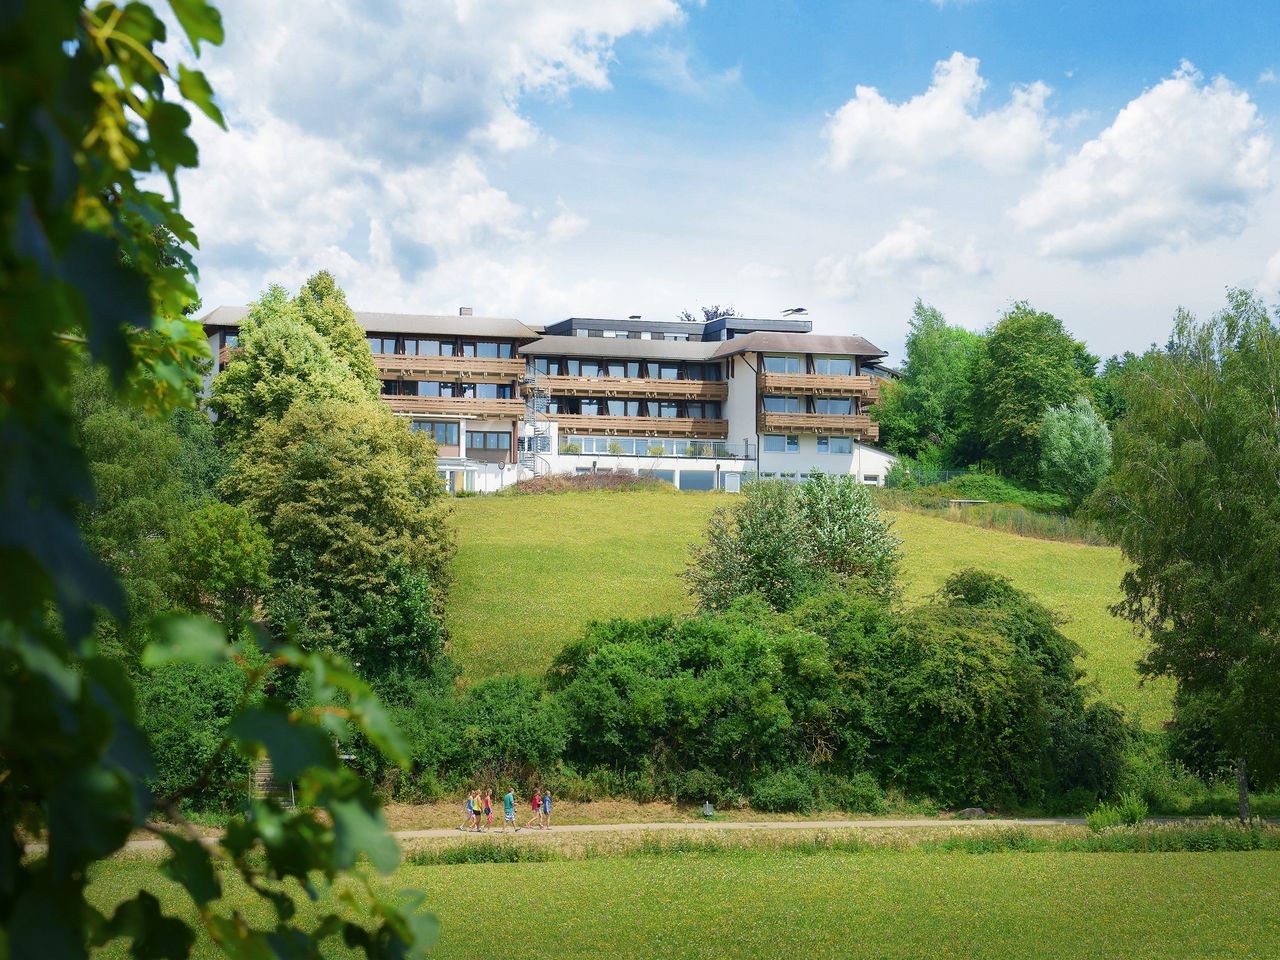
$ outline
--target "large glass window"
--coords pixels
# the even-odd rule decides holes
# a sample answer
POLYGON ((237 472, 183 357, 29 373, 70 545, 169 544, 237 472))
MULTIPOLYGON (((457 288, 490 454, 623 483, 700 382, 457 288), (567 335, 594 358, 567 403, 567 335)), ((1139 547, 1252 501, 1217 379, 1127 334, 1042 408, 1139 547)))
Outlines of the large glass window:
POLYGON ((467 449, 509 450, 511 446, 511 433, 491 431, 467 431, 467 449))
POLYGON ((614 377, 621 378, 626 376, 626 366, 625 362, 619 361, 610 361, 605 364, 605 371, 609 377, 614 377))
POLYGON ((814 413, 832 415, 851 415, 853 401, 849 398, 820 398, 814 398, 814 413))
POLYGON ((710 363, 703 364, 691 363, 686 365, 686 379, 692 380, 715 381, 720 380, 720 372, 718 364, 710 363))
POLYGON ((819 374, 837 376, 852 376, 854 372, 854 365, 855 361, 851 358, 825 357, 814 357, 814 363, 815 373, 819 374))
POLYGON ((597 399, 583 399, 579 402, 582 415, 601 415, 604 411, 604 407, 603 402, 597 399))
POLYGON ((601 375, 601 366, 600 362, 592 360, 581 361, 581 376, 588 377, 597 377, 601 375))
MULTIPOLYGON (((657 376, 662 379, 678 379, 679 375, 679 364, 674 364, 662 363, 657 365, 657 376)), ((655 365, 651 364, 651 368, 655 365)))
POLYGON ((474 396, 483 399, 511 399, 513 396, 513 387, 509 384, 482 383, 475 385, 475 391, 474 396))
POLYGON ((421 432, 430 434, 437 445, 445 445, 456 446, 459 441, 459 425, 455 422, 440 422, 415 420, 411 422, 411 430, 415 432, 421 432))
POLYGON ((442 387, 451 386, 434 381, 416 381, 416 395, 424 397, 436 397, 449 395, 442 392, 442 387))
POLYGON ((818 436, 817 441, 817 449, 819 454, 852 454, 852 438, 845 436, 818 436))
POLYGON ((798 374, 803 372, 802 358, 791 356, 764 356, 764 370, 769 373, 792 374, 798 374))
POLYGON ((581 362, 576 359, 566 359, 561 362, 560 373, 569 376, 580 376, 581 362))
POLYGON ((639 401, 617 400, 608 400, 606 403, 608 416, 639 416, 639 401))
POLYGON ((719 401, 706 401, 704 402, 689 402, 687 405, 687 416, 694 418, 719 419, 721 415, 721 406, 719 401))
POLYGON ((414 338, 408 338, 403 341, 403 346, 401 351, 404 355, 413 356, 418 355, 418 351, 419 344, 418 340, 414 338))
POLYGON ((223 345, 227 347, 234 347, 238 346, 238 333, 223 333, 223 345))
POLYGON ((534 370, 540 375, 550 375, 550 361, 546 358, 534 358, 534 370))
POLYGON ((626 368, 625 376, 629 378, 636 378, 640 377, 640 361, 628 361, 625 366, 626 368))
POLYGON ((764 411, 771 413, 799 413, 803 411, 801 398, 792 396, 779 396, 767 395, 763 397, 764 411))
POLYGON ((799 448, 797 435, 765 435, 763 439, 765 452, 782 453, 797 453, 799 448))

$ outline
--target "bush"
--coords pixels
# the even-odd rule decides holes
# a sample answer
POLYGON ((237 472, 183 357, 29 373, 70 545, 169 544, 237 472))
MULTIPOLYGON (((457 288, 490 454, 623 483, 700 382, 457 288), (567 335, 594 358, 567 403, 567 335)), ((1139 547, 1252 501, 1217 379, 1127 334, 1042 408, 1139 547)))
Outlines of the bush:
POLYGON ((1092 811, 1086 815, 1086 824, 1092 832, 1099 833, 1106 829, 1124 824, 1124 819, 1119 808, 1114 804, 1102 802, 1092 811))
POLYGON ((723 777, 704 769, 694 769, 684 773, 677 779, 676 799, 681 802, 699 804, 709 801, 716 805, 722 805, 730 786, 723 777))
POLYGON ((951 499, 966 499, 985 500, 995 503, 1021 506, 1031 510, 1051 513, 1067 511, 1071 505, 1067 498, 1057 493, 1037 491, 998 475, 986 473, 973 473, 955 477, 943 483, 923 488, 924 492, 951 499))
POLYGON ((791 812, 808 813, 814 808, 816 788, 810 772, 806 770, 786 769, 763 774, 752 780, 749 797, 752 807, 763 812, 791 812))
POLYGON ((1141 797, 1134 793, 1127 792, 1120 794, 1116 807, 1118 814, 1123 822, 1129 825, 1134 826, 1141 824, 1146 820, 1148 813, 1148 805, 1141 797))
POLYGON ((861 771, 850 777, 830 776, 823 778, 820 790, 823 800, 835 808, 846 812, 873 813, 882 813, 886 806, 885 797, 874 775, 866 771, 861 771))

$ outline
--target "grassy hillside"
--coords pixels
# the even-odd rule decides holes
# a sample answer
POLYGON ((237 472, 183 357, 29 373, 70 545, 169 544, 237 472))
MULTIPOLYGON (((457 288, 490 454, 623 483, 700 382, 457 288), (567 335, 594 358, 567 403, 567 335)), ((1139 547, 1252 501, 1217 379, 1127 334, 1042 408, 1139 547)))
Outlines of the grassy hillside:
MULTIPOLYGON (((679 576, 692 543, 700 537, 710 512, 725 499, 717 494, 646 492, 642 493, 576 493, 546 496, 473 498, 457 501, 455 515, 459 546, 449 616, 455 651, 470 678, 545 667, 559 649, 593 619, 687 611, 691 603, 679 576)), ((1106 698, 1120 704, 1151 726, 1168 716, 1169 688, 1163 684, 1139 686, 1134 666, 1142 645, 1127 626, 1111 617, 1106 608, 1117 599, 1122 560, 1116 549, 1034 540, 911 513, 901 513, 895 529, 904 542, 906 590, 912 600, 928 595, 953 571, 972 566, 1000 572, 1070 618, 1063 630, 1086 650, 1085 665, 1106 698)))

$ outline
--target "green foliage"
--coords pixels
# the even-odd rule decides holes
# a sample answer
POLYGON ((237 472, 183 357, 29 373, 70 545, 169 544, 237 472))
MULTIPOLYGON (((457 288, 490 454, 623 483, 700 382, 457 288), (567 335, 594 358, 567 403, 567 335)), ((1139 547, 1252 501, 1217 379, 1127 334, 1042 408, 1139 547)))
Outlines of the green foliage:
POLYGON ((969 404, 973 373, 981 337, 963 328, 948 325, 939 310, 916 300, 905 345, 906 356, 900 380, 882 386, 882 396, 872 410, 880 425, 882 443, 893 453, 911 458, 934 457, 945 463, 969 462, 973 452, 972 427, 969 404))
POLYGON ((1065 497, 1058 493, 1037 491, 1008 478, 989 473, 971 473, 955 477, 943 483, 923 488, 922 493, 953 499, 986 500, 993 503, 1015 505, 1042 512, 1053 512, 1065 510, 1069 505, 1065 497))
MULTIPOLYGON (((185 315, 196 299, 191 252, 197 238, 177 204, 176 173, 198 161, 187 111, 173 93, 221 124, 222 119, 204 75, 183 64, 174 73, 157 53, 166 47, 166 24, 146 3, 28 3, 6 4, 0 70, 0 277, 0 533, 0 756, 0 928, 6 957, 79 958, 122 939, 134 957, 185 957, 196 936, 182 916, 194 915, 218 948, 230 956, 316 955, 319 941, 336 935, 371 956, 420 956, 434 937, 434 919, 420 910, 419 894, 388 895, 369 873, 350 870, 364 854, 383 872, 395 867, 395 847, 363 782, 336 760, 329 737, 335 727, 351 724, 400 762, 404 748, 366 687, 337 662, 281 646, 268 658, 310 678, 323 708, 286 713, 268 745, 228 733, 205 761, 210 776, 158 798, 146 784, 173 771, 153 765, 153 747, 138 726, 138 693, 124 662, 90 635, 95 619, 131 615, 131 630, 166 596, 162 570, 169 520, 203 485, 183 465, 181 430, 156 415, 192 405, 208 349, 201 328, 185 315), (182 804, 209 788, 231 750, 254 753, 263 745, 274 760, 317 736, 329 748, 294 768, 305 811, 287 811, 261 800, 209 849, 182 819, 182 804), (158 814, 178 821, 163 868, 183 895, 175 912, 146 890, 131 889, 108 916, 85 898, 89 872, 158 814), (276 881, 329 888, 344 874, 343 885, 364 901, 358 917, 318 910, 301 920, 276 881), (238 886, 259 902, 229 914, 214 857, 238 875, 238 886), (86 357, 105 368, 110 388, 90 374, 75 383, 86 357), (23 847, 33 836, 47 843, 46 855, 26 856, 23 847), (145 188, 162 173, 174 199, 145 188), (132 407, 132 420, 114 405, 113 395, 132 407)), ((233 661, 242 678, 242 700, 265 680, 267 667, 234 660, 221 632, 206 621, 173 620, 158 628, 161 640, 141 653, 145 665, 188 663, 214 674, 233 661)), ((219 14, 203 0, 172 0, 173 11, 193 47, 223 39, 219 14)))
POLYGON ((1109 471, 1111 462, 1111 434, 1105 422, 1086 398, 1080 396, 1072 404, 1050 407, 1044 416, 1040 434, 1041 448, 1039 472, 1046 487, 1066 497, 1072 507, 1077 507, 1091 494, 1109 471))
POLYGON ((1119 809, 1116 805, 1108 802, 1102 802, 1093 810, 1086 814, 1086 824, 1093 833, 1100 833, 1107 829, 1121 825, 1124 821, 1119 809))
POLYGON ((1089 356, 1080 343, 1072 339, 1056 316, 1033 309, 1027 302, 1015 303, 990 330, 981 343, 972 381, 972 406, 975 425, 990 459, 1002 470, 1022 478, 1033 477, 1040 461, 1040 427, 1045 411, 1051 406, 1069 403, 1085 392, 1096 359, 1089 356))
POLYGON ((325 402, 293 404, 279 420, 265 420, 246 442, 221 488, 232 501, 240 504, 266 529, 274 546, 271 575, 276 587, 268 605, 273 622, 294 631, 312 645, 350 653, 338 627, 349 625, 367 597, 381 598, 391 591, 390 572, 402 565, 428 577, 439 605, 447 580, 447 565, 454 547, 445 521, 443 490, 435 469, 433 445, 425 435, 410 432, 381 402, 325 402))
POLYGON ((750 800, 753 808, 766 812, 787 812, 808 813, 815 807, 816 785, 810 772, 803 769, 785 769, 766 773, 753 779, 751 787, 750 800))
POLYGON ((1187 695, 1213 697, 1216 734, 1237 759, 1241 818, 1248 818, 1248 765, 1257 765, 1267 778, 1280 764, 1274 731, 1280 727, 1280 570, 1274 545, 1280 541, 1280 447, 1276 443, 1280 413, 1273 399, 1280 390, 1280 333, 1264 305, 1251 293, 1231 291, 1226 308, 1205 324, 1180 311, 1167 349, 1146 356, 1142 374, 1129 381, 1126 415, 1117 423, 1114 439, 1114 471, 1092 500, 1093 511, 1133 565, 1121 580, 1124 598, 1114 611, 1141 628, 1152 644, 1141 666, 1147 675, 1172 677, 1187 695))
POLYGON ((1146 820, 1149 810, 1147 803, 1142 797, 1135 793, 1129 792, 1123 792, 1118 796, 1117 807, 1121 820, 1129 826, 1138 826, 1146 820))
POLYGON ((226 626, 233 636, 248 621, 265 596, 270 584, 271 545, 264 530, 243 507, 212 501, 186 515, 175 533, 170 550, 172 570, 177 581, 177 596, 186 609, 204 613, 226 626))
POLYGON ((253 303, 239 330, 238 349, 229 364, 214 378, 209 405, 217 415, 216 428, 226 442, 236 448, 247 442, 258 429, 282 418, 293 404, 328 403, 354 405, 370 398, 367 388, 345 360, 318 329, 302 317, 302 309, 281 286, 273 285, 253 303))
POLYGON ((317 331, 329 346, 334 355, 346 365, 371 399, 376 399, 380 391, 381 383, 363 330, 346 300, 345 294, 328 271, 321 271, 308 278, 293 301, 298 317, 317 331))
POLYGON ((1136 792, 1122 792, 1114 803, 1102 802, 1086 816, 1086 824, 1093 833, 1100 833, 1106 829, 1123 825, 1137 826, 1145 822, 1149 810, 1147 802, 1136 792))
POLYGON ((745 486, 745 496, 731 507, 718 509, 708 525, 706 541, 695 547, 684 575, 702 610, 726 609, 735 599, 757 593, 774 609, 785 610, 828 578, 842 581, 858 577, 883 597, 895 592, 899 542, 891 534, 889 521, 879 512, 866 488, 853 477, 812 474, 806 483, 797 485, 781 481, 758 481, 745 486))

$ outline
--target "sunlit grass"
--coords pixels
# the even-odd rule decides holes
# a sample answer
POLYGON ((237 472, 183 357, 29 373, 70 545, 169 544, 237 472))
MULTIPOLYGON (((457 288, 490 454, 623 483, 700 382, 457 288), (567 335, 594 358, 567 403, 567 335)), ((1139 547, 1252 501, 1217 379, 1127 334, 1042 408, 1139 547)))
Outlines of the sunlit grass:
MULTIPOLYGON (((597 493, 464 499, 455 504, 459 548, 449 612, 453 646, 468 678, 544 669, 554 655, 593 619, 684 612, 692 607, 680 573, 713 508, 727 501, 723 494, 671 493, 597 493)), ((1140 686, 1134 664, 1143 651, 1140 639, 1107 609, 1116 601, 1123 562, 1117 549, 1031 539, 906 512, 897 515, 896 531, 904 542, 904 583, 909 600, 919 600, 937 589, 949 573, 970 566, 1001 572, 1069 618, 1063 630, 1086 650, 1084 666, 1099 686, 1101 697, 1121 705, 1152 727, 1168 717, 1170 689, 1166 683, 1140 686)))

